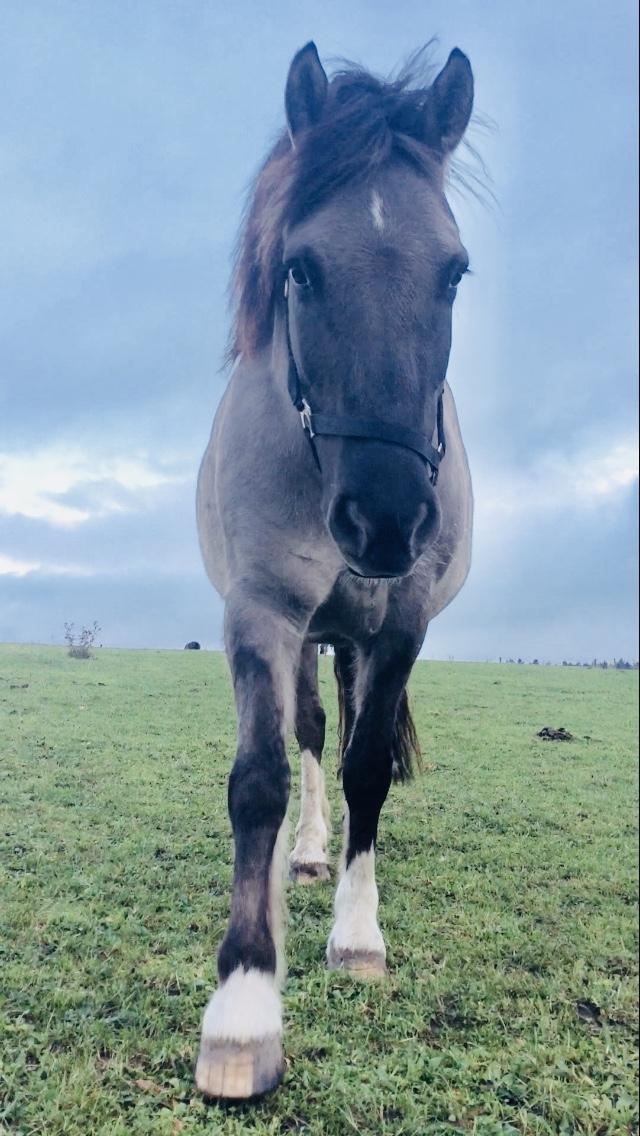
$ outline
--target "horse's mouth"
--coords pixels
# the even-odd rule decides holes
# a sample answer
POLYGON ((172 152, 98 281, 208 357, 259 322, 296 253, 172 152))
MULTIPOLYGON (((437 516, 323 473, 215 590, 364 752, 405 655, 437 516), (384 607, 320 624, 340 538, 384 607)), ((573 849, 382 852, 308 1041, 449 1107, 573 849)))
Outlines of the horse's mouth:
POLYGON ((349 576, 364 583, 374 584, 377 583, 388 583, 397 580, 403 579, 408 575, 410 571, 396 572, 389 572, 385 573, 381 572, 371 573, 360 572, 348 564, 346 566, 349 576))

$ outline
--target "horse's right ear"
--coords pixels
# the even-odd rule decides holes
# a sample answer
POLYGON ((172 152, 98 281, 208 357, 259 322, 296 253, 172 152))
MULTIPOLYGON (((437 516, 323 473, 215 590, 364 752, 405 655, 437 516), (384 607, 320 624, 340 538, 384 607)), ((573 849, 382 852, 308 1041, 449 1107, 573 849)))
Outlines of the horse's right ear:
POLYGON ((297 135, 319 121, 325 103, 328 85, 328 80, 319 58, 315 43, 309 42, 297 53, 292 61, 287 79, 285 94, 285 105, 288 128, 293 146, 297 135))

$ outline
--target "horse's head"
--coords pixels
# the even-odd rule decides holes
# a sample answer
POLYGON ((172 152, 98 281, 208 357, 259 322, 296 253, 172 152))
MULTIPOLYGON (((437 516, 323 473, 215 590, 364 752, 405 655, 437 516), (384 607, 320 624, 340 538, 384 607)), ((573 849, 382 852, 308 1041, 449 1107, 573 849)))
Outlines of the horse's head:
POLYGON ((374 424, 368 436, 328 435, 320 430, 314 441, 322 475, 324 513, 331 533, 351 571, 365 577, 404 576, 439 533, 440 515, 434 465, 406 444, 376 438, 375 422, 396 426, 438 443, 437 417, 450 351, 453 302, 469 263, 444 192, 445 163, 465 131, 472 110, 473 80, 468 58, 456 50, 428 90, 408 90, 400 83, 383 84, 362 73, 346 73, 328 82, 313 45, 308 45, 293 59, 286 87, 286 105, 293 164, 291 200, 302 202, 299 211, 290 210, 281 252, 287 282, 278 301, 300 390, 313 413, 374 424))

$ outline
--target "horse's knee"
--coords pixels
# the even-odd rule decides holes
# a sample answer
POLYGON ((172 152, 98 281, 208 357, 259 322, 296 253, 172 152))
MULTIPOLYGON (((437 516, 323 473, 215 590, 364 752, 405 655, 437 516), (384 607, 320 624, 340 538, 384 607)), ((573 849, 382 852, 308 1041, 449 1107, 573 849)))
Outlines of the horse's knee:
POLYGON ((276 834, 285 817, 290 787, 290 772, 283 745, 272 747, 268 753, 239 753, 234 764, 229 781, 228 796, 229 812, 234 830, 241 828, 245 830, 264 829, 276 834))

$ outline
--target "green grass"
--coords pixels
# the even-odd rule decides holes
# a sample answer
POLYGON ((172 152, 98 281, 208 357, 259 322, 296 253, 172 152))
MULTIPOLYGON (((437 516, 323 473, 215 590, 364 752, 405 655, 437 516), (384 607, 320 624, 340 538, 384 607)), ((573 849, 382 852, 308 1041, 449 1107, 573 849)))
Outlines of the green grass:
MULTIPOLYGON (((426 770, 411 786, 393 788, 382 816, 378 858, 381 922, 388 946, 390 978, 380 986, 362 986, 323 968, 323 952, 331 921, 332 887, 289 889, 288 978, 285 991, 287 1073, 280 1091, 255 1106, 206 1107, 191 1084, 201 1013, 215 981, 215 956, 228 911, 232 848, 226 811, 226 780, 234 748, 234 714, 224 658, 210 653, 100 651, 91 661, 71 660, 60 648, 2 647, 0 651, 0 1130, 21 1136, 225 1133, 393 1134, 628 1133, 636 1131, 634 1070, 637 1053, 635 791, 636 674, 559 668, 419 663, 412 681, 413 705, 425 753, 426 770), (534 736, 543 725, 564 726, 576 736, 572 743, 542 742, 534 736)), ((329 716, 327 756, 337 852, 340 804, 335 777, 335 716, 330 663, 323 660, 322 689, 329 716)), ((298 762, 294 759, 293 811, 297 803, 298 762)))

